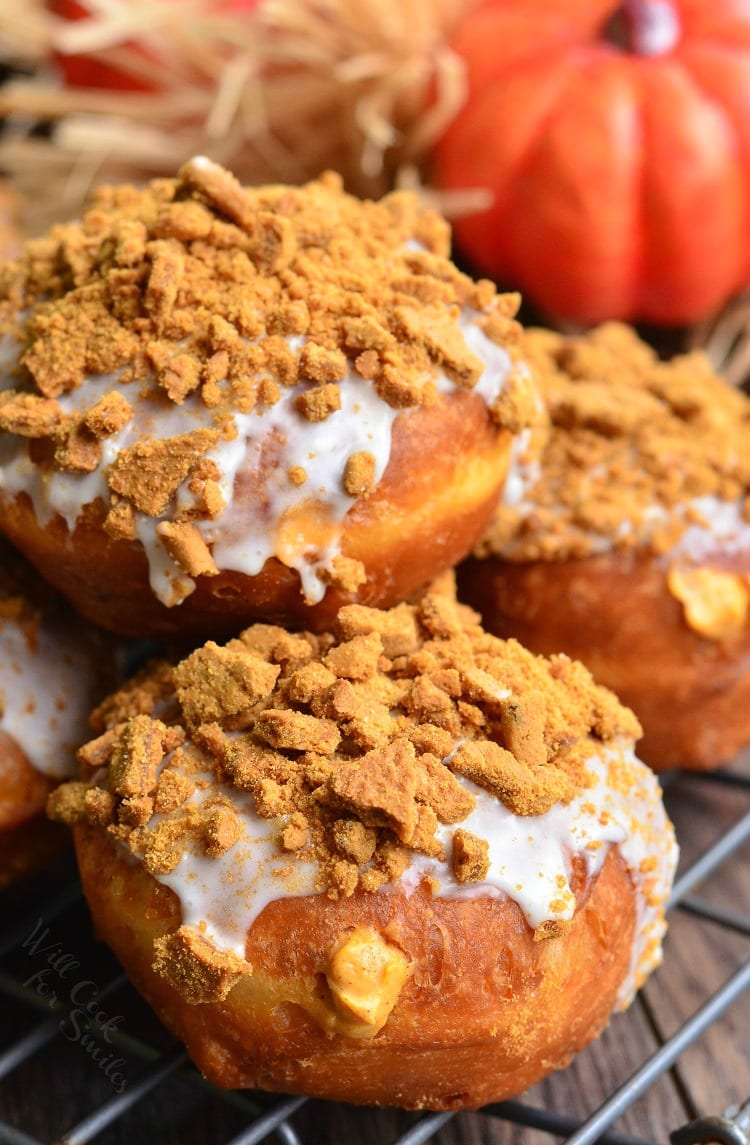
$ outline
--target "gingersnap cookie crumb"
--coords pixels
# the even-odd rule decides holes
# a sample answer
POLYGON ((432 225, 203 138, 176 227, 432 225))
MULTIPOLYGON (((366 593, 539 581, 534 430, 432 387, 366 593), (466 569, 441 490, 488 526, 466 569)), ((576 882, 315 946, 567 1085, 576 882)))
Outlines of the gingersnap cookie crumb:
POLYGON ((584 557, 608 547, 619 549, 641 546, 661 554, 674 546, 690 522, 690 503, 703 496, 741 504, 750 494, 750 399, 717 376, 704 356, 696 351, 664 362, 628 326, 609 322, 581 337, 570 337, 548 330, 527 330, 524 339, 526 355, 549 411, 551 425, 537 480, 531 482, 520 504, 501 506, 492 529, 478 549, 479 556, 496 555, 514 561, 555 560, 584 557))
MULTIPOLYGON (((436 836, 441 825, 462 823, 477 803, 467 779, 521 817, 543 815, 558 801, 568 801, 591 783, 584 758, 599 745, 621 743, 640 734, 636 718, 580 666, 559 655, 548 661, 482 631, 475 613, 456 601, 452 578, 443 577, 417 605, 402 604, 384 613, 358 605, 343 607, 331 634, 291 634, 273 625, 254 625, 224 647, 210 642, 172 668, 158 664, 97 709, 96 725, 111 728, 82 750, 82 759, 98 768, 90 780, 63 788, 51 805, 51 814, 64 821, 103 824, 153 872, 170 872, 186 847, 216 858, 240 846, 241 826, 225 792, 250 793, 258 815, 274 822, 279 851, 318 865, 320 889, 337 898, 399 879, 414 854, 445 858, 445 849, 436 836)), ((487 862, 486 842, 462 827, 453 833, 452 864, 458 882, 481 881, 487 862)))
MULTIPOLYGON (((329 174, 304 187, 243 188, 231 174, 206 159, 187 162, 174 180, 157 180, 142 189, 129 186, 99 188, 81 221, 62 225, 25 245, 19 260, 0 269, 0 332, 19 341, 19 388, 0 394, 0 428, 24 438, 55 441, 54 454, 44 453, 45 467, 92 473, 102 462, 101 440, 116 434, 133 418, 133 397, 153 403, 154 410, 181 406, 198 396, 213 424, 156 440, 142 439, 122 450, 106 471, 113 507, 123 503, 152 518, 164 515, 182 481, 195 472, 207 450, 221 438, 231 438, 233 416, 276 405, 285 386, 297 386, 296 408, 310 422, 324 421, 342 406, 341 392, 352 367, 373 384, 382 400, 400 409, 434 399, 434 381, 443 370, 457 385, 473 389, 483 373, 483 363, 468 347, 456 319, 461 308, 472 308, 486 335, 518 358, 519 329, 513 321, 517 297, 498 297, 491 283, 475 284, 450 263, 448 225, 410 193, 396 192, 378 203, 359 201, 343 192, 338 178, 329 174), (74 393, 93 375, 110 376, 113 384, 71 423, 58 400, 74 393)), ((351 457, 343 484, 352 497, 366 495, 374 481, 372 461, 364 451, 351 457)), ((520 398, 511 396, 493 411, 497 421, 517 428, 525 421, 520 398)), ((222 507, 215 488, 206 489, 205 518, 217 517, 222 507)), ((298 470, 289 479, 302 483, 298 470)))

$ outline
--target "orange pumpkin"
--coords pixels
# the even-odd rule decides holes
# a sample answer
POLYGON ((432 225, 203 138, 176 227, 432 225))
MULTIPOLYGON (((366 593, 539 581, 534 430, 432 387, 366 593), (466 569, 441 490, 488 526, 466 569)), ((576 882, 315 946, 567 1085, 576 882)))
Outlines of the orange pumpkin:
POLYGON ((457 244, 480 268, 520 288, 549 314, 590 323, 607 318, 639 319, 669 324, 691 321, 710 313, 750 279, 750 0, 520 0, 486 0, 464 20, 453 45, 468 63, 469 101, 440 142, 435 158, 436 181, 445 188, 487 187, 495 197, 492 208, 456 223, 457 244))

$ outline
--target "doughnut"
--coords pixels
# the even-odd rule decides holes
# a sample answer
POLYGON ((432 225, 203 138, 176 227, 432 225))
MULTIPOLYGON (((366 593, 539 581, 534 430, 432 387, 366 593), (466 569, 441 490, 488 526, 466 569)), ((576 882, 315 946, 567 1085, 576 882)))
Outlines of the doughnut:
MULTIPOLYGON (((101 650, 76 625, 63 619, 59 601, 54 601, 21 560, 5 544, 0 545, 0 888, 23 875, 48 864, 66 843, 66 834, 44 816, 47 796, 60 781, 77 773, 74 749, 91 735, 87 719, 93 703, 101 696, 101 650)), ((107 673, 109 687, 114 681, 113 674, 107 673)))
POLYGON ((20 197, 11 183, 4 179, 0 178, 0 261, 7 261, 17 258, 22 246, 22 230, 20 222, 21 206, 20 197))
POLYGON ((561 1066, 605 1026, 613 1009, 623 1009, 660 957, 665 911, 677 850, 655 775, 633 755, 638 721, 581 666, 561 654, 546 660, 484 632, 474 611, 457 603, 450 576, 443 576, 415 603, 380 611, 357 603, 341 607, 329 634, 295 633, 274 625, 254 624, 224 646, 210 641, 176 664, 161 663, 109 699, 92 717, 98 736, 80 751, 85 773, 54 792, 48 807, 53 818, 73 826, 81 875, 97 932, 111 946, 138 990, 180 1039, 203 1074, 221 1088, 254 1087, 364 1104, 439 1109, 473 1107, 514 1094, 561 1066))
POLYGON ((528 332, 526 349, 550 413, 547 444, 522 459, 488 535, 458 573, 459 596, 481 612, 486 627, 500 637, 515 637, 536 653, 563 651, 586 664, 598 682, 610 688, 635 712, 645 731, 638 752, 653 768, 709 769, 732 758, 750 739, 750 400, 714 374, 702 354, 686 354, 664 363, 627 326, 611 323, 576 338, 541 330, 528 332))
POLYGON ((404 191, 372 204, 345 195, 332 174, 304 187, 243 188, 225 170, 200 157, 187 163, 174 180, 100 190, 83 219, 26 244, 22 258, 0 272, 0 527, 88 619, 125 636, 194 640, 232 635, 254 619, 324 629, 344 602, 387 606, 409 597, 469 553, 490 522, 510 464, 513 443, 536 416, 538 397, 518 351, 517 296, 498 296, 491 282, 472 282, 448 261, 448 225, 404 191))

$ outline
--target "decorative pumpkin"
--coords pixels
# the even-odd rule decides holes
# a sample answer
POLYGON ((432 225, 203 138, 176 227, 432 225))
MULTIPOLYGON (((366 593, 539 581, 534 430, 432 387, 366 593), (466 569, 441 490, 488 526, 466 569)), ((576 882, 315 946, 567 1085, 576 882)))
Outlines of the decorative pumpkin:
POLYGON ((457 243, 478 267, 522 289, 537 305, 553 316, 589 323, 616 318, 674 324, 693 321, 713 311, 750 280, 750 2, 744 0, 520 0, 485 0, 462 24, 452 44, 467 62, 469 99, 440 142, 435 159, 436 182, 444 188, 487 187, 494 197, 491 208, 456 223, 457 243))

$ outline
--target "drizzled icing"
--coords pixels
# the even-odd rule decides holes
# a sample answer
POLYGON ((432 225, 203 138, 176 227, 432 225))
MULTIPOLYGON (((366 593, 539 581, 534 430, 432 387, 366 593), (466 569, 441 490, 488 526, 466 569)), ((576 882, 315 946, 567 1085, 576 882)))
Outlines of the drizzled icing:
MULTIPOLYGON (((645 548, 655 533, 674 520, 685 525, 678 540, 665 551, 660 552, 660 560, 666 565, 680 557, 697 565, 710 560, 720 552, 724 557, 750 553, 750 522, 745 518, 743 502, 723 500, 714 496, 702 496, 669 508, 655 504, 644 511, 638 527, 638 545, 645 548)), ((533 486, 539 478, 539 462, 525 463, 522 435, 514 441, 514 460, 506 487, 503 503, 514 508, 521 522, 536 511, 533 495, 533 486)), ((636 527, 634 522, 626 519, 621 522, 615 535, 587 531, 587 548, 590 555, 600 555, 614 551, 626 540, 630 547, 636 527)), ((517 541, 514 536, 497 552, 508 560, 517 560, 517 541)))
POLYGON ((76 748, 90 735, 87 720, 95 696, 95 675, 91 655, 64 626, 43 621, 30 631, 13 619, 3 617, 0 621, 0 695, 2 699, 1 729, 13 738, 35 768, 53 778, 62 779, 72 776, 76 770, 74 754, 76 748))
MULTIPOLYGON (((307 602, 316 603, 325 595, 325 575, 339 551, 344 518, 358 499, 346 493, 342 482, 347 457, 362 450, 374 456, 374 484, 381 480, 389 462, 394 420, 410 415, 393 408, 378 396, 373 386, 351 367, 340 388, 341 407, 319 423, 307 420, 294 406, 301 387, 283 388, 278 403, 246 413, 235 412, 236 437, 218 442, 205 456, 217 464, 225 507, 217 519, 195 521, 219 569, 256 575, 273 555, 299 573, 307 602), (308 479, 299 487, 290 480, 289 469, 304 468, 308 479), (300 519, 310 506, 315 510, 315 534, 300 519), (244 483, 253 485, 253 495, 238 495, 244 483)), ((23 491, 30 496, 38 519, 45 525, 58 513, 72 532, 85 506, 99 499, 108 505, 107 470, 124 448, 139 440, 164 439, 212 424, 212 413, 195 394, 178 406, 157 395, 143 398, 132 385, 120 388, 134 409, 134 417, 124 428, 104 441, 102 461, 92 473, 41 469, 30 460, 25 442, 7 435, 0 442, 0 489, 13 496, 23 491)), ((148 558, 152 591, 166 606, 180 602, 196 585, 169 557, 156 531, 159 521, 175 517, 172 512, 158 519, 136 511, 134 528, 148 558)), ((468 346, 486 365, 475 391, 490 407, 498 399, 513 368, 508 352, 491 340, 476 324, 482 315, 467 308, 457 320, 468 346)), ((65 414, 83 412, 117 385, 116 375, 89 378, 80 388, 60 396, 59 403, 65 414)), ((179 513, 190 509, 196 502, 186 480, 177 492, 174 505, 179 513)), ((449 393, 458 388, 442 371, 436 380, 438 392, 449 393)), ((0 352, 7 369, 14 356, 6 338, 0 352)), ((306 340, 297 336, 286 341, 296 353, 306 340)))
POLYGON ((695 522, 688 524, 678 541, 667 555, 671 558, 683 557, 693 563, 700 563, 716 555, 717 547, 725 557, 750 553, 750 523, 744 516, 742 503, 724 501, 714 497, 700 497, 690 502, 690 509, 704 518, 705 524, 695 522))
MULTIPOLYGON (((660 962, 665 906, 677 859, 677 846, 662 804, 657 778, 626 748, 608 747, 586 761, 593 783, 568 804, 558 803, 540 816, 515 816, 498 800, 463 777, 460 781, 476 798, 476 808, 460 825, 489 843, 490 868, 483 883, 457 884, 450 863, 416 854, 397 887, 409 895, 428 877, 440 898, 508 897, 518 903, 532 929, 547 921, 571 920, 577 907, 570 885, 573 855, 582 857, 589 878, 600 872, 611 846, 617 846, 633 881, 637 914, 629 972, 619 991, 618 1004, 624 1009, 647 974, 660 962), (618 782, 611 778, 617 765, 618 782), (629 782, 622 783, 624 767, 629 782)), ((243 834, 221 858, 208 858, 192 840, 172 872, 154 876, 179 896, 183 925, 198 926, 218 948, 243 956, 247 931, 266 905, 279 898, 311 895, 317 888, 317 865, 283 854, 275 841, 280 822, 257 816, 250 795, 223 785, 220 790, 239 816, 243 834)), ((207 786, 198 788, 194 797, 198 803, 217 790, 215 780, 207 776, 207 786)), ((453 826, 443 826, 437 836, 449 852, 453 826)))

